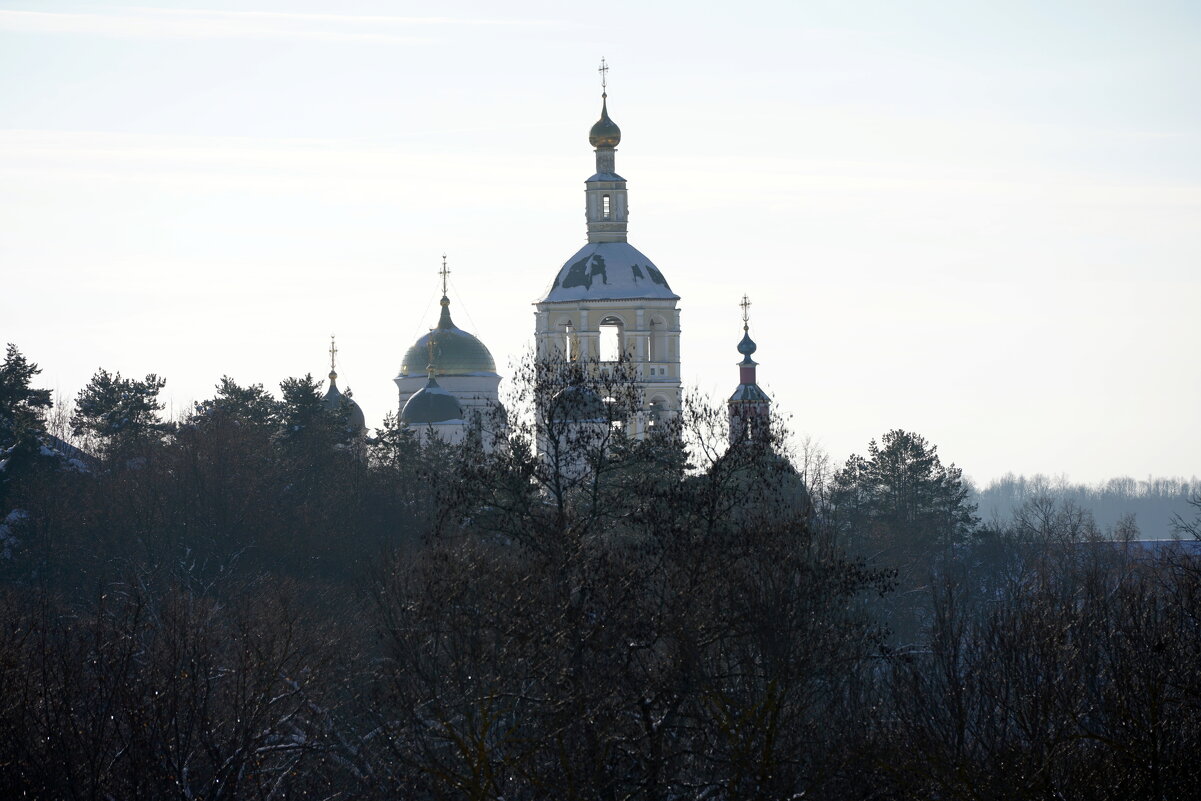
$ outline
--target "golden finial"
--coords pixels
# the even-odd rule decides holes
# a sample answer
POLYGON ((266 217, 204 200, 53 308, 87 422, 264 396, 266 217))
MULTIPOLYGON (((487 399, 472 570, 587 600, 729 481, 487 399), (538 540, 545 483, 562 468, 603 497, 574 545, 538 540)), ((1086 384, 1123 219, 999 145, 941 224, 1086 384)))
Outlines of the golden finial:
POLYGON ((329 378, 333 380, 337 378, 336 369, 336 358, 337 350, 335 342, 335 335, 331 333, 331 342, 329 350, 331 370, 330 369, 329 378))
POLYGON ((434 334, 434 329, 431 329, 431 333, 427 341, 428 362, 427 367, 427 377, 432 379, 435 375, 434 360, 435 347, 436 341, 434 334))
POLYGON ((751 304, 747 295, 744 295, 740 304, 739 304, 742 310, 742 318, 744 325, 744 332, 749 330, 749 308, 751 304))
POLYGON ((440 271, 442 282, 442 292, 443 296, 447 296, 447 282, 450 271, 447 265, 447 256, 445 251, 442 257, 442 267, 440 271))
POLYGON ((607 99, 607 73, 609 68, 604 57, 602 57, 600 66, 597 72, 601 75, 602 89, 602 97, 607 99))

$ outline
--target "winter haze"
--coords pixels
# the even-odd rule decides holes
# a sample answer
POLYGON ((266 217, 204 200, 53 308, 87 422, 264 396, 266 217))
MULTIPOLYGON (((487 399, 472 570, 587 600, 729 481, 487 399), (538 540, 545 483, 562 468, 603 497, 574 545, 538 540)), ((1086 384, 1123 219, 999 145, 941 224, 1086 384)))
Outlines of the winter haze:
POLYGON ((624 133, 617 159, 631 191, 630 241, 657 263, 682 299, 684 380, 721 399, 737 384, 738 298, 749 293, 760 380, 800 435, 811 435, 839 461, 891 427, 921 432, 979 482, 1007 473, 1065 473, 1075 480, 1199 473, 1201 250, 1201 9, 1193 3, 604 3, 210 2, 29 2, 0 2, 0 315, 3 336, 45 369, 39 381, 70 400, 99 366, 131 376, 162 373, 176 414, 209 395, 222 374, 274 388, 285 376, 326 373, 329 334, 338 334, 340 377, 375 425, 397 403, 393 378, 406 347, 436 320, 440 255, 448 253, 456 322, 488 344, 502 374, 532 343, 534 300, 584 239, 583 182, 593 170, 586 133, 599 114, 598 60, 610 62, 609 109, 624 133))

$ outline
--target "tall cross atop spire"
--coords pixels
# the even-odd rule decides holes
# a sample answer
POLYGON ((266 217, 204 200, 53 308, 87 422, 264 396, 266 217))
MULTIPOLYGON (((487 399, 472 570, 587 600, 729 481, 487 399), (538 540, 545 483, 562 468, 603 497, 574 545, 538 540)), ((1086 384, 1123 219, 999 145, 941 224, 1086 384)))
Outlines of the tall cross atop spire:
POLYGON ((601 77, 602 87, 602 97, 607 97, 607 73, 609 69, 605 60, 603 56, 598 71, 601 77))
POLYGON ((742 318, 744 325, 744 331, 749 331, 749 307, 752 305, 747 295, 744 294, 742 300, 739 304, 742 310, 742 318))
POLYGON ((335 342, 335 335, 331 333, 331 342, 329 350, 331 370, 330 375, 331 379, 336 377, 336 355, 338 351, 335 342))
POLYGON ((440 272, 442 283, 442 292, 443 296, 447 296, 447 282, 450 271, 447 265, 447 257, 445 252, 442 257, 442 266, 440 272))

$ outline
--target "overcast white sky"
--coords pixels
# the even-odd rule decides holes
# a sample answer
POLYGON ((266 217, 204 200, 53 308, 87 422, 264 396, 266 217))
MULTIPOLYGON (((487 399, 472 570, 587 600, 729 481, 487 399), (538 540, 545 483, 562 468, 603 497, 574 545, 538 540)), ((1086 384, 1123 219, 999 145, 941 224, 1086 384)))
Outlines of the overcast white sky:
POLYGON ((583 182, 594 170, 586 135, 599 110, 596 62, 610 60, 610 111, 624 132, 617 168, 630 182, 631 242, 655 261, 682 299, 684 378, 704 392, 724 399, 737 384, 738 298, 749 293, 762 383, 794 424, 840 461, 892 427, 918 431, 981 483, 1008 472, 1065 474, 1073 480, 1201 474, 1201 6, 1193 2, 755 2, 457 3, 146 0, 137 5, 0 0, 0 335, 43 366, 42 384, 72 398, 99 366, 128 375, 165 374, 175 412, 208 395, 222 374, 275 388, 285 376, 326 373, 329 334, 339 336, 341 386, 350 385, 372 425, 397 403, 393 378, 406 347, 436 320, 437 266, 449 253, 455 321, 488 344, 502 372, 532 343, 533 302, 584 239, 583 182))

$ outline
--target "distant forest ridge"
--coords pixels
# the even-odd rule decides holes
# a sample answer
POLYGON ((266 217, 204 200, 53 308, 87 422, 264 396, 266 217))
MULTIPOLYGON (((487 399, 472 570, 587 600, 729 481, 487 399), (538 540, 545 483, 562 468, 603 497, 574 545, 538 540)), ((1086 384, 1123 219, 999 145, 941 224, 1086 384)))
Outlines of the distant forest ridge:
POLYGON ((1053 477, 1042 474, 1026 477, 1010 473, 989 483, 984 489, 973 489, 973 499, 978 505, 978 514, 985 525, 1010 520, 1014 511, 1033 499, 1048 498, 1063 502, 1069 502, 1091 513, 1101 532, 1115 532, 1132 514, 1140 539, 1168 539, 1178 535, 1173 521, 1177 519, 1189 520, 1194 515, 1188 500, 1201 494, 1201 478, 1152 477, 1142 480, 1126 477, 1113 478, 1093 485, 1071 483, 1065 476, 1053 477))

